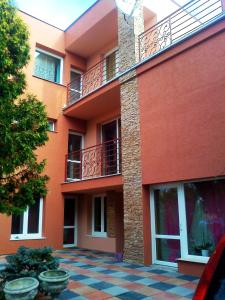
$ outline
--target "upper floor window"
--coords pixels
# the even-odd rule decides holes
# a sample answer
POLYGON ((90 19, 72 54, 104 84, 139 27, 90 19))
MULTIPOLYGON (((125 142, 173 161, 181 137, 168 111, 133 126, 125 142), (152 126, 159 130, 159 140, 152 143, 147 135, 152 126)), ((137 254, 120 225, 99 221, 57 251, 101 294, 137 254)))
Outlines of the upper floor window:
POLYGON ((49 119, 48 122, 48 131, 54 132, 55 130, 56 132, 56 121, 52 119, 49 119))
POLYGON ((117 55, 118 51, 114 51, 107 54, 106 53, 105 60, 105 80, 108 81, 112 79, 117 76, 118 70, 118 60, 117 55))
POLYGON ((36 49, 35 54, 35 62, 34 75, 43 79, 44 79, 57 83, 62 83, 62 69, 63 59, 60 57, 49 53, 42 50, 36 49))
POLYGON ((30 239, 41 238, 42 236, 42 230, 43 208, 43 199, 41 198, 37 199, 33 205, 27 208, 27 210, 23 213, 19 215, 12 214, 12 218, 11 237, 13 239, 30 239))

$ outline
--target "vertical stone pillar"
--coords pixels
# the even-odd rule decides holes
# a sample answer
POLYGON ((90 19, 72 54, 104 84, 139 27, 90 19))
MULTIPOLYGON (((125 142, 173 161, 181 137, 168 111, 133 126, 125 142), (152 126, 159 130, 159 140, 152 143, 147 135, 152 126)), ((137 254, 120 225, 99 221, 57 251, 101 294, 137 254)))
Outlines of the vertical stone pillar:
MULTIPOLYGON (((142 192, 141 167, 140 138, 140 123, 138 91, 138 84, 135 69, 120 78, 121 122, 122 154, 122 172, 124 179, 124 187, 123 191, 124 195, 124 258, 129 261, 144 262, 143 232, 143 215, 142 192)), ((135 16, 127 18, 118 10, 118 29, 119 47, 120 71, 122 72, 127 70, 137 62, 139 57, 138 44, 138 35, 144 31, 143 4, 143 0, 138 0, 138 11, 136 11, 135 16)))
POLYGON ((116 204, 115 199, 115 195, 113 191, 112 191, 108 193, 107 194, 107 235, 112 238, 116 237, 116 225, 115 223, 116 219, 115 212, 116 214, 115 206, 116 204))

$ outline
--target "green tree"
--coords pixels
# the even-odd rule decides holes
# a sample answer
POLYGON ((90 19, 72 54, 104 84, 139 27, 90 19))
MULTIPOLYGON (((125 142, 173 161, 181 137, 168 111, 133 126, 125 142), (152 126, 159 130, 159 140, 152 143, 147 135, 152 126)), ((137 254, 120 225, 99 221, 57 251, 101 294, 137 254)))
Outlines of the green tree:
POLYGON ((45 161, 38 162, 35 152, 36 149, 45 144, 48 138, 47 133, 48 123, 44 105, 40 102, 32 95, 24 95, 26 84, 25 75, 23 69, 27 64, 29 60, 29 35, 27 27, 18 15, 16 9, 10 0, 0 0, 0 213, 12 214, 13 213, 20 213, 25 210, 27 206, 32 205, 37 197, 45 196, 47 176, 42 175, 44 169, 45 161))

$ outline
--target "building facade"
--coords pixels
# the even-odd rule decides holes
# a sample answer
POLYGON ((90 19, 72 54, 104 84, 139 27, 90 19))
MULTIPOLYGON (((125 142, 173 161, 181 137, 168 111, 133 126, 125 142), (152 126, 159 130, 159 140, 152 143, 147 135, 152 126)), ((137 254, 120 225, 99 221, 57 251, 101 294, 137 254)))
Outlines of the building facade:
POLYGON ((64 31, 22 12, 18 12, 30 29, 31 60, 26 69, 27 83, 27 92, 36 94, 46 106, 49 122, 49 140, 45 146, 38 150, 38 157, 47 159, 46 173, 50 178, 48 185, 48 193, 45 199, 40 199, 21 216, 0 216, 0 254, 13 253, 21 245, 36 247, 48 245, 56 249, 76 246, 90 249, 116 253, 117 257, 146 264, 158 264, 178 267, 183 273, 199 275, 218 241, 225 232, 225 73, 224 69, 225 33, 224 3, 220 0, 193 0, 159 23, 154 12, 144 8, 141 0, 134 17, 125 16, 116 7, 114 0, 100 0, 64 31))

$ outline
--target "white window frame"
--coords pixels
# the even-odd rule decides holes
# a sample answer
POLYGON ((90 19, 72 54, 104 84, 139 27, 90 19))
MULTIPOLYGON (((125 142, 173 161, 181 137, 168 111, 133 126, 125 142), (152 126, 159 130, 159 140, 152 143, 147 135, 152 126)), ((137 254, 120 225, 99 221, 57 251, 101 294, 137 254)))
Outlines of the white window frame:
POLYGON ((119 68, 118 57, 118 47, 116 47, 112 49, 106 53, 105 53, 104 57, 103 74, 103 80, 104 84, 110 82, 110 81, 115 79, 117 77, 119 68), (115 77, 111 78, 113 79, 107 80, 106 74, 107 70, 106 58, 113 53, 116 52, 116 58, 115 56, 116 61, 115 70, 115 77))
MULTIPOLYGON (((52 57, 54 57, 60 60, 60 69, 59 82, 52 81, 35 75, 34 71, 33 74, 33 75, 44 80, 45 80, 58 84, 63 84, 63 71, 64 63, 63 65, 64 60, 63 62, 63 57, 59 56, 47 51, 43 50, 40 48, 36 47, 35 49, 35 53, 37 51, 52 57)), ((34 63, 34 68, 35 66, 35 61, 34 63)))
POLYGON ((44 238, 42 236, 43 218, 43 198, 40 198, 39 213, 38 232, 39 233, 28 233, 28 222, 29 210, 29 206, 23 214, 23 233, 21 234, 11 234, 11 240, 25 240, 40 239, 44 238))
MULTIPOLYGON (((80 94, 80 98, 82 97, 82 93, 83 83, 83 73, 79 70, 72 68, 71 67, 70 72, 76 73, 81 75, 80 90, 80 91, 73 89, 69 89, 72 91, 78 92, 80 94)), ((72 82, 71 79, 70 77, 70 82, 72 82)))
MULTIPOLYGON (((105 197, 107 202, 106 194, 99 194, 101 195, 97 195, 93 196, 92 203, 92 236, 96 237, 100 237, 104 238, 107 237, 107 230, 105 233, 104 229, 105 225, 104 212, 105 205, 104 204, 104 199, 105 197), (101 198, 101 231, 99 232, 94 230, 95 220, 95 201, 96 198, 101 198)), ((107 219, 107 216, 106 217, 107 219)))
POLYGON ((156 238, 166 238, 180 240, 180 249, 181 255, 180 259, 182 260, 203 263, 207 263, 210 257, 205 257, 196 255, 192 255, 188 253, 188 235, 187 231, 186 212, 186 208, 184 188, 184 184, 190 182, 211 181, 210 180, 205 180, 187 181, 182 183, 166 184, 162 184, 150 186, 150 207, 151 229, 152 251, 152 257, 153 263, 157 264, 177 267, 177 263, 168 262, 157 260, 156 242, 156 238), (157 235, 155 225, 155 209, 154 190, 161 188, 177 188, 178 204, 179 224, 180 234, 176 236, 170 235, 157 235))

